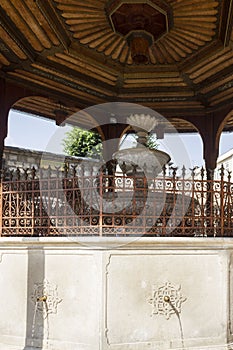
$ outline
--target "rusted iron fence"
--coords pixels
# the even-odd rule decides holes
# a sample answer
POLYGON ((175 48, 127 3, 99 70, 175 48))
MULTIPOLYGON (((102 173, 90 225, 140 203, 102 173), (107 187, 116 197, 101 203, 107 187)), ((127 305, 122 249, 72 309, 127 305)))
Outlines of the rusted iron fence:
POLYGON ((146 176, 135 171, 131 177, 120 173, 108 175, 106 169, 82 165, 72 167, 65 166, 63 170, 59 168, 54 170, 50 168, 42 170, 26 169, 22 172, 18 169, 16 172, 3 170, 1 176, 0 198, 1 204, 0 215, 2 236, 84 236, 90 235, 117 236, 140 235, 160 236, 233 236, 233 185, 231 181, 230 172, 226 174, 223 168, 218 173, 218 179, 207 180, 204 168, 198 172, 192 171, 189 175, 184 167, 180 173, 175 169, 168 175, 165 169, 161 175, 155 177, 151 174, 146 176))

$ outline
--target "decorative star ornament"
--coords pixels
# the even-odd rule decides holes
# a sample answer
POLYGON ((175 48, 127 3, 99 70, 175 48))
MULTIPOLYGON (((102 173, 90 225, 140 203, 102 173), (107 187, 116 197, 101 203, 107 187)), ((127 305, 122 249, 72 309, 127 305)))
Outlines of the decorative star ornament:
POLYGON ((181 286, 176 286, 169 282, 166 282, 166 283, 158 288, 154 287, 152 291, 152 296, 153 297, 148 300, 149 302, 152 306, 152 315, 157 314, 164 315, 167 320, 171 317, 172 314, 177 314, 178 316, 181 312, 181 305, 185 300, 186 302, 186 297, 181 294, 181 286))
POLYGON ((36 310, 42 313, 44 318, 48 318, 48 314, 52 313, 56 314, 57 312, 57 305, 63 300, 58 297, 57 286, 50 283, 46 280, 43 281, 45 282, 39 283, 35 283, 34 286, 34 290, 31 296, 31 301, 35 304, 36 308, 36 310))

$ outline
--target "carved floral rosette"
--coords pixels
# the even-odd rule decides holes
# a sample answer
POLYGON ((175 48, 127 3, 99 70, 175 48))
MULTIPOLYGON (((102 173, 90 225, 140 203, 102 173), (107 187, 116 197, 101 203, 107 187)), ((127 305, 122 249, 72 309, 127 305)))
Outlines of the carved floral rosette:
POLYGON ((179 315, 181 312, 181 305, 185 300, 186 302, 186 297, 181 294, 181 286, 176 286, 169 282, 166 282, 165 284, 157 288, 154 285, 152 293, 152 298, 149 299, 149 303, 152 305, 152 315, 155 314, 159 314, 164 316, 168 320, 171 316, 173 314, 179 315))
POLYGON ((63 300, 58 297, 57 287, 58 289, 57 285, 53 284, 46 280, 45 280, 41 283, 35 283, 34 286, 34 290, 31 296, 31 301, 36 305, 36 309, 37 311, 42 313, 44 318, 47 318, 48 315, 53 313, 54 314, 58 313, 57 312, 57 305, 63 300), (45 298, 45 300, 41 299, 45 298))

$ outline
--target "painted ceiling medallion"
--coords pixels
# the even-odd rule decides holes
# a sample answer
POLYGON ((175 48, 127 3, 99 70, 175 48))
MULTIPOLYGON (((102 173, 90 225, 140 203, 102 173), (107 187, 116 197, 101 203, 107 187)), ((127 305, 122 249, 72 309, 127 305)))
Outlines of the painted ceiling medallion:
POLYGON ((159 39, 163 35, 168 32, 172 25, 171 9, 166 3, 159 0, 145 1, 114 0, 107 3, 106 11, 112 27, 114 31, 124 37, 127 41, 131 52, 131 56, 134 63, 149 63, 149 49, 155 41, 159 39))

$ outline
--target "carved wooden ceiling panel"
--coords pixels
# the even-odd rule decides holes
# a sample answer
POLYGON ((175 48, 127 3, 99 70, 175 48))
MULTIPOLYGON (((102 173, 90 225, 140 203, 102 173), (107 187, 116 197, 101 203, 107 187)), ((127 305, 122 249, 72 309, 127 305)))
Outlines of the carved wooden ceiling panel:
MULTIPOLYGON (((150 64, 174 64, 181 61, 188 56, 214 39, 216 35, 217 22, 218 18, 217 16, 219 10, 217 1, 174 1, 170 0, 169 3, 173 11, 173 28, 152 45, 150 49, 150 64)), ((69 29, 73 33, 73 37, 78 39, 80 43, 98 51, 104 53, 104 55, 125 64, 132 64, 133 62, 130 54, 130 50, 125 37, 117 33, 113 32, 108 17, 105 13, 105 9, 106 1, 92 1, 88 3, 78 0, 71 4, 64 0, 55 0, 57 6, 69 29)))
MULTIPOLYGON (((23 110, 28 110, 55 119, 54 106, 59 103, 67 108, 67 114, 94 104, 115 101, 132 102, 145 105, 171 118, 200 115, 219 109, 228 104, 233 104, 233 33, 232 29, 233 17, 233 0, 133 0, 46 0, 0 0, 0 77, 24 87, 29 87, 35 91, 35 97, 18 102, 14 107, 23 110), (136 23, 135 31, 151 30, 152 40, 148 49, 148 63, 136 64, 132 58, 127 31, 124 28, 126 20, 131 31, 134 27, 131 22, 136 23), (155 27, 149 17, 149 5, 153 8, 154 18, 160 15, 160 22, 156 24, 164 26, 156 37, 155 27), (115 20, 117 25, 113 26, 110 12, 113 7, 116 2, 117 16, 115 20), (40 107, 41 95, 45 97, 46 106, 40 107), (164 22, 170 23, 165 31, 164 22), (140 16, 139 9, 144 15, 140 16)), ((233 121, 231 117, 226 127, 233 128, 233 121)), ((180 122, 180 129, 188 127, 180 122)))

